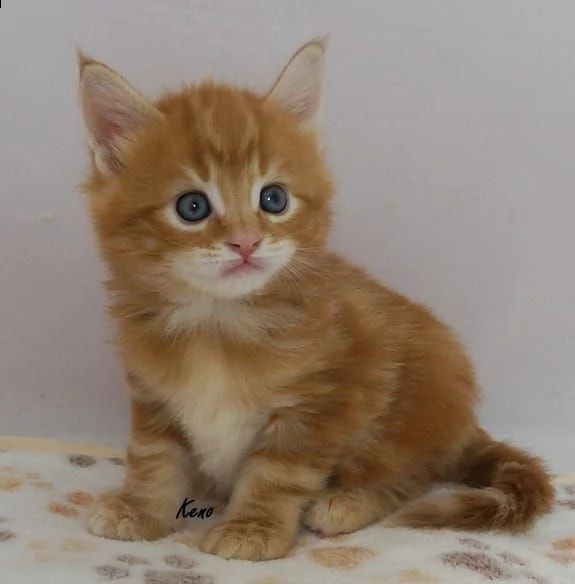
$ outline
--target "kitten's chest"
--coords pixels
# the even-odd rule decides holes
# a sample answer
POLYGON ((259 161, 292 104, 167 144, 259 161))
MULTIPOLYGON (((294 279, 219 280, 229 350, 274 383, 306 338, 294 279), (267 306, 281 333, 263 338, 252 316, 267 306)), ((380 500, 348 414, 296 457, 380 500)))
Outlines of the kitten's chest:
POLYGON ((247 380, 223 359, 197 355, 184 384, 170 401, 170 406, 192 444, 195 457, 201 471, 215 481, 219 491, 223 494, 229 492, 241 463, 258 433, 266 423, 268 416, 259 408, 246 406, 244 390, 247 380))

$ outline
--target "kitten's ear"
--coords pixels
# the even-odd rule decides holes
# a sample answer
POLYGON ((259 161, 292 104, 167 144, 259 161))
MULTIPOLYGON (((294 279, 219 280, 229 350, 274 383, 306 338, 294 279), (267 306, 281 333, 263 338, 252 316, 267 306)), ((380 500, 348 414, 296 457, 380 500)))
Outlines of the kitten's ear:
POLYGON ((292 57, 266 97, 266 101, 273 100, 295 116, 301 122, 312 125, 318 123, 324 82, 324 55, 327 43, 327 36, 310 42, 299 49, 292 57))
POLYGON ((96 166, 103 172, 118 172, 122 167, 122 154, 129 142, 132 133, 151 123, 162 119, 163 115, 136 90, 119 75, 105 65, 78 53, 79 75, 79 97, 87 134, 88 143, 93 154, 96 166))

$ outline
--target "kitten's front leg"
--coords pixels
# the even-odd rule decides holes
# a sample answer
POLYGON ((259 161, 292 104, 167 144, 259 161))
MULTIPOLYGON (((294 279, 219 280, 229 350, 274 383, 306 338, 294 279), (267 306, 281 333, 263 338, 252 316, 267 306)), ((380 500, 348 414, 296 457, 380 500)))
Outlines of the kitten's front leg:
POLYGON ((299 528, 302 509, 324 486, 331 469, 331 457, 326 452, 318 453, 319 443, 310 435, 308 439, 286 434, 288 424, 249 456, 233 492, 223 522, 207 532, 199 547, 202 551, 218 555, 225 558, 257 561, 285 557, 292 547, 299 528), (307 443, 306 447, 294 453, 293 446, 307 443))
POLYGON ((176 514, 185 494, 187 483, 187 477, 185 471, 185 443, 179 434, 170 424, 166 414, 161 407, 132 401, 132 434, 127 452, 126 463, 127 474, 122 488, 105 494, 95 504, 90 511, 87 524, 88 530, 93 534, 111 539, 130 540, 153 540, 163 537, 171 532, 177 524, 176 514))

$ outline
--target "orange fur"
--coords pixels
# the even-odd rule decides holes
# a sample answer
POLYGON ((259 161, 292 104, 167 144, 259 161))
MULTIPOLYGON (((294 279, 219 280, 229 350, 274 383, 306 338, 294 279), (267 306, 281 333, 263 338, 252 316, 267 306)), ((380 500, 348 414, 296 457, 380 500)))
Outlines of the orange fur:
POLYGON ((550 508, 554 492, 539 460, 492 440, 477 426, 475 410, 479 395, 470 362, 454 334, 427 309, 390 290, 325 247, 331 221, 332 180, 322 154, 316 121, 323 75, 323 41, 313 41, 295 54, 268 96, 208 82, 148 102, 111 69, 81 56, 81 95, 93 164, 85 186, 101 252, 108 266, 111 313, 117 325, 117 345, 126 368, 132 403, 132 428, 124 487, 104 496, 93 509, 88 524, 91 532, 111 538, 155 539, 176 528, 175 515, 191 479, 198 489, 209 490, 229 500, 223 522, 206 534, 200 548, 227 558, 258 560, 285 556, 293 545, 301 521, 326 536, 352 531, 388 516, 392 524, 482 529, 523 530, 550 508), (257 251, 263 266, 244 275, 226 276, 222 268, 237 259, 229 242, 249 233, 262 241, 257 251), (214 212, 198 225, 180 224, 173 207, 180 192, 205 190, 214 212), (281 184, 290 196, 288 211, 276 217, 257 209, 259 188, 268 183, 281 184), (453 480, 466 485, 439 496, 424 496, 432 484, 453 480))

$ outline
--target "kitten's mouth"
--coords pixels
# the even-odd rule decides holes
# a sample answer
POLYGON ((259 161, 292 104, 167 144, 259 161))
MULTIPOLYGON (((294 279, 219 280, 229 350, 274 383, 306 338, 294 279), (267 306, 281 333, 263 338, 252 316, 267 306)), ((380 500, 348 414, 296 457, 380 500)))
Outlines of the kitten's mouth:
POLYGON ((243 259, 234 260, 233 263, 222 271, 222 276, 227 277, 254 273, 262 270, 263 266, 261 262, 256 259, 252 258, 241 258, 243 259))

